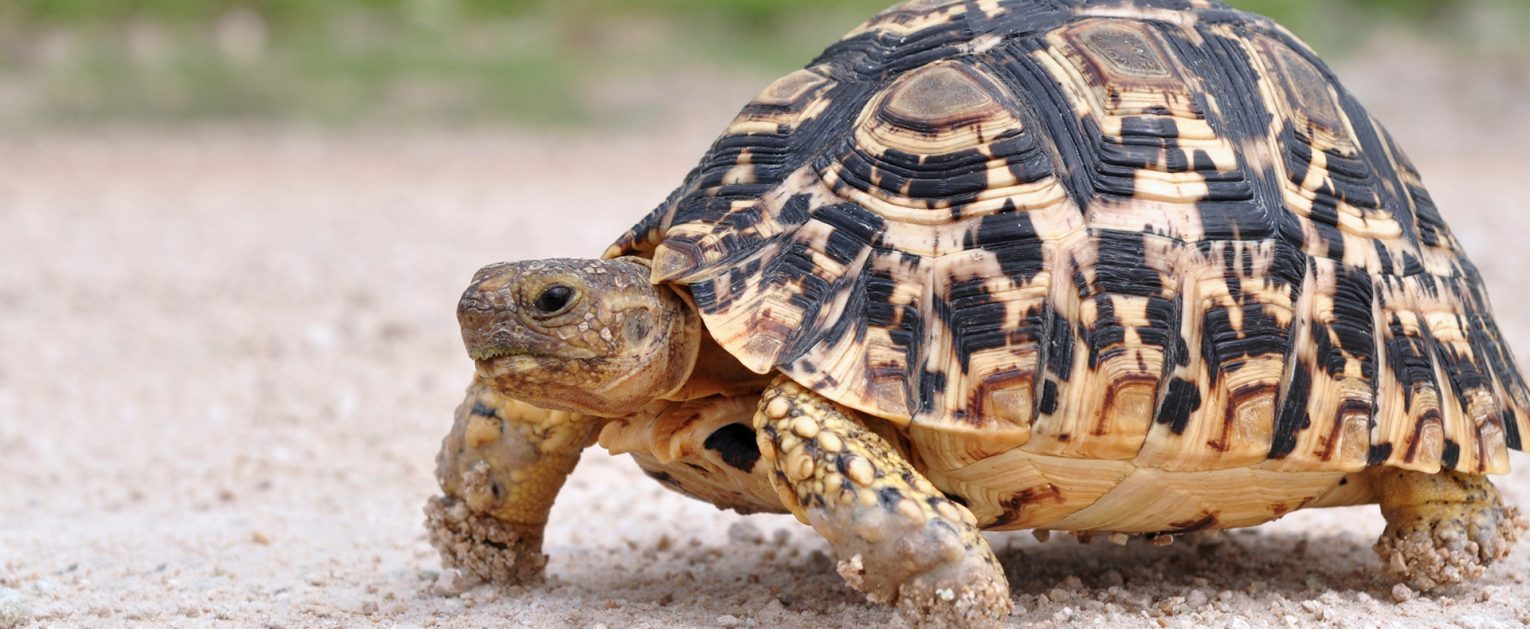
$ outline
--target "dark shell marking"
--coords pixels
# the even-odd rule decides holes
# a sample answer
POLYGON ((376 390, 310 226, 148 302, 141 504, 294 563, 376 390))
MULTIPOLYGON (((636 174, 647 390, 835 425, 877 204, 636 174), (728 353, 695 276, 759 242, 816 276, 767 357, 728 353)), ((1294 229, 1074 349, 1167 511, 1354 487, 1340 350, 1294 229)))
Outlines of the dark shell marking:
POLYGON ((757 372, 778 369, 835 401, 898 423, 985 436, 963 450, 971 460, 1018 447, 1039 455, 1128 460, 1140 466, 1189 472, 1260 464, 1278 471, 1349 471, 1382 464, 1423 471, 1503 472, 1530 425, 1530 392, 1492 317, 1481 279, 1448 229, 1408 158, 1304 44, 1270 21, 1206 0, 1075 1, 973 0, 909 2, 882 13, 750 103, 677 192, 615 245, 608 255, 653 255, 656 280, 687 284, 716 340, 757 372))

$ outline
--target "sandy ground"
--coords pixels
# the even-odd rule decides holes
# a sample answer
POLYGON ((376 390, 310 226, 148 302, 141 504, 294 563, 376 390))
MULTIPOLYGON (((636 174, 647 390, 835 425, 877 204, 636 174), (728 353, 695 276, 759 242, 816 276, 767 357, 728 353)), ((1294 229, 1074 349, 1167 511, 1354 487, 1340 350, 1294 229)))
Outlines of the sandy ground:
MULTIPOLYGON (((591 450, 565 490, 548 535, 551 582, 532 590, 468 587, 444 575, 422 532, 420 506, 433 491, 433 457, 470 372, 453 319, 454 300, 476 267, 500 259, 594 254, 676 184, 753 81, 682 110, 677 122, 643 133, 564 139, 508 132, 322 134, 244 130, 54 134, 0 140, 0 618, 57 626, 852 626, 882 625, 892 617, 842 585, 820 540, 785 516, 740 517, 668 492, 627 461, 591 450)), ((1232 626, 1308 625, 1509 627, 1530 623, 1530 547, 1468 589, 1397 603, 1369 547, 1384 525, 1373 507, 1303 513, 1211 543, 1163 548, 1034 541, 1027 533, 993 535, 1018 597, 1015 625, 1232 626)), ((1393 129, 1426 173, 1437 199, 1488 278, 1505 331, 1520 356, 1530 358, 1530 198, 1524 193, 1529 135, 1523 67, 1462 72, 1406 50, 1345 71, 1352 85, 1393 129)), ((1512 501, 1530 506, 1530 457, 1515 455, 1516 474, 1499 482, 1512 501)))

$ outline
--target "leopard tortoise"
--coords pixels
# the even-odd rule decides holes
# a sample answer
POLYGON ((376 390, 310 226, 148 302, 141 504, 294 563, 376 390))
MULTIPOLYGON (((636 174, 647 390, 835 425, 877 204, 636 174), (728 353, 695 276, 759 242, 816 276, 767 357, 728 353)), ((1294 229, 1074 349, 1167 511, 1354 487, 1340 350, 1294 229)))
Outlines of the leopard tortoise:
POLYGON ((1504 473, 1530 427, 1530 393, 1493 319, 1483 285, 1403 151, 1304 44, 1274 22, 1207 0, 916 0, 884 11, 749 103, 676 192, 596 260, 546 260, 494 265, 480 271, 459 303, 459 320, 477 374, 437 463, 443 495, 427 505, 428 528, 446 563, 499 582, 530 582, 543 573, 542 535, 553 500, 584 448, 596 441, 676 491, 741 512, 790 512, 827 538, 850 585, 920 621, 985 624, 1011 609, 1007 579, 979 530, 1029 529, 1154 536, 1256 525, 1302 508, 1379 503, 1388 525, 1376 547, 1387 571, 1424 590, 1473 578, 1511 548, 1524 522, 1485 477, 1504 473))

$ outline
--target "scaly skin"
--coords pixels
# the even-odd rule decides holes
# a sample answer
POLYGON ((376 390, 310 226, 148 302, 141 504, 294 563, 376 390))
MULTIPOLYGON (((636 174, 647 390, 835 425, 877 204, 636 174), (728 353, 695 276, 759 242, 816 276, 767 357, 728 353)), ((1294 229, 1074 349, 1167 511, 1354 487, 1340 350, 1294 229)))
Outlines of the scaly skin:
POLYGON ((543 576, 547 559, 542 552, 543 535, 554 500, 600 423, 574 413, 544 410, 498 395, 481 382, 475 381, 457 410, 454 426, 444 440, 437 461, 437 478, 445 495, 431 499, 425 509, 430 540, 441 552, 444 564, 496 584, 521 584, 539 581, 543 576))
POLYGON ((1375 547, 1389 573, 1418 590, 1427 591, 1481 577, 1488 565, 1507 556, 1526 525, 1517 508, 1505 506, 1498 492, 1485 476, 1471 475, 1451 471, 1429 474, 1382 467, 1372 472, 1380 493, 1381 508, 1388 525, 1375 547))
POLYGON ((998 624, 1011 610, 1008 584, 997 560, 967 509, 947 499, 890 445, 831 402, 783 377, 766 389, 755 423, 761 454, 773 467, 772 480, 783 502, 798 518, 826 537, 839 559, 838 570, 848 583, 878 603, 895 603, 902 614, 916 624, 935 626, 984 626, 998 624))
POLYGON ((627 258, 616 260, 545 260, 491 265, 478 271, 457 305, 467 355, 474 359, 477 375, 438 456, 437 477, 446 496, 432 499, 426 506, 427 528, 445 563, 492 582, 514 584, 539 580, 546 567, 541 543, 552 504, 582 452, 609 418, 624 417, 682 389, 695 365, 702 345, 699 319, 685 299, 671 289, 651 286, 646 260, 627 258))

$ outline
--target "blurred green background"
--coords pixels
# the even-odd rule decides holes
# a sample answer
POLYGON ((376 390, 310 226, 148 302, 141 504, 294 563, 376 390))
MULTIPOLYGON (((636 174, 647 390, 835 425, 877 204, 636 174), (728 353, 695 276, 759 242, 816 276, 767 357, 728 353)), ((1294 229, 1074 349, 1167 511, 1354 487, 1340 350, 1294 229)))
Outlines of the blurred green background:
MULTIPOLYGON (((826 44, 887 4, 886 0, 6 0, 0 3, 0 128, 42 128, 88 124, 181 124, 206 121, 296 122, 325 125, 517 123, 542 126, 581 127, 629 124, 645 115, 630 99, 602 99, 602 93, 664 84, 661 78, 681 75, 739 77, 755 83, 805 63, 826 44)), ((1331 58, 1344 56, 1381 38, 1406 37, 1467 58, 1527 56, 1530 0, 1235 0, 1232 5, 1274 16, 1331 58)))

